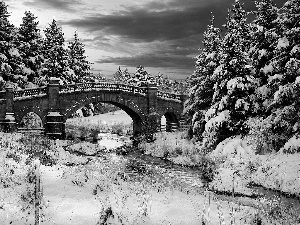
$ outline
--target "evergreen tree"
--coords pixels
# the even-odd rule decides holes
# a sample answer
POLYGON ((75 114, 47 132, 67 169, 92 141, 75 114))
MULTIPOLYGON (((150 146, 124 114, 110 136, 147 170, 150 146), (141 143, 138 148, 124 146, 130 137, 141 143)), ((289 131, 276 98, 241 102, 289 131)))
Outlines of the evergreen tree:
POLYGON ((207 111, 205 115, 206 124, 205 129, 203 147, 208 148, 208 149, 214 146, 220 141, 230 135, 242 132, 244 121, 251 112, 251 106, 249 97, 254 90, 255 86, 255 81, 251 67, 251 62, 248 53, 250 43, 249 26, 247 22, 247 14, 239 0, 236 0, 235 3, 230 11, 225 25, 226 31, 225 35, 221 43, 219 66, 214 71, 211 79, 217 82, 214 85, 214 91, 212 99, 212 105, 207 111))
POLYGON ((113 76, 114 81, 121 83, 128 84, 131 82, 132 77, 128 71, 128 69, 123 70, 119 67, 115 74, 113 76))
POLYGON ((155 83, 154 78, 146 71, 142 65, 138 65, 140 66, 136 67, 136 71, 135 73, 130 80, 129 84, 130 83, 134 85, 142 86, 146 86, 150 83, 155 83))
POLYGON ((36 83, 38 78, 41 73, 41 66, 44 60, 42 52, 42 47, 43 41, 42 37, 38 28, 38 21, 36 21, 37 17, 33 16, 35 15, 29 11, 26 11, 24 16, 23 21, 18 30, 17 46, 22 57, 23 65, 24 63, 24 68, 22 68, 22 75, 27 76, 29 82, 36 83))
POLYGON ((274 57, 272 58, 267 66, 271 72, 268 78, 268 87, 270 87, 273 100, 269 105, 268 108, 269 113, 283 106, 294 104, 299 101, 299 91, 298 87, 300 68, 300 21, 299 23, 300 15, 300 3, 296 0, 288 0, 281 9, 279 15, 277 22, 278 23, 277 30, 278 36, 276 42, 274 53, 274 57))
POLYGON ((1 82, 12 80, 12 69, 10 63, 9 65, 9 60, 12 46, 12 42, 14 31, 14 26, 10 23, 8 19, 10 15, 7 10, 7 5, 2 0, 0 3, 0 76, 2 81, 1 82))
POLYGON ((122 71, 122 78, 125 83, 129 83, 130 79, 131 79, 131 75, 128 70, 128 68, 126 68, 126 69, 122 71))
POLYGON ((64 38, 62 28, 58 25, 57 21, 53 19, 53 20, 45 30, 44 29, 45 38, 43 46, 43 53, 45 60, 43 67, 44 80, 47 81, 50 77, 54 77, 61 78, 62 82, 67 83, 71 82, 74 75, 69 73, 68 62, 68 55, 66 50, 64 47, 64 38))
POLYGON ((278 40, 275 52, 275 56, 273 60, 272 64, 274 68, 274 74, 278 73, 283 75, 282 80, 282 84, 290 83, 294 82, 299 73, 300 45, 300 4, 299 0, 288 0, 281 9, 278 21, 279 25, 279 32, 281 35, 278 40))
POLYGON ((265 114, 267 108, 270 102, 270 98, 272 97, 272 90, 274 87, 268 85, 268 81, 269 75, 273 74, 273 68, 270 64, 274 56, 277 43, 278 35, 278 9, 274 4, 273 0, 263 0, 259 2, 255 2, 257 10, 255 12, 255 18, 251 25, 251 42, 250 47, 249 54, 251 58, 254 71, 254 77, 257 78, 258 83, 259 87, 255 90, 255 94, 253 95, 251 104, 253 105, 252 111, 254 114, 261 115, 265 114))
POLYGON ((74 41, 70 42, 69 43, 68 49, 69 57, 69 61, 70 69, 74 71, 74 77, 72 77, 72 81, 77 82, 83 82, 81 81, 86 77, 90 75, 90 63, 86 60, 87 56, 85 56, 85 53, 84 44, 79 40, 77 32, 75 32, 74 37, 74 41))
POLYGON ((252 59, 254 69, 256 70, 255 75, 256 77, 260 78, 262 83, 266 84, 269 72, 267 65, 274 56, 274 52, 278 36, 277 31, 278 24, 277 20, 278 14, 278 9, 274 4, 273 0, 263 0, 259 2, 255 2, 257 10, 255 13, 256 18, 252 23, 250 55, 252 59))
POLYGON ((119 82, 123 82, 123 80, 122 71, 120 67, 119 67, 117 71, 116 70, 116 74, 115 72, 113 76, 114 81, 119 82))
POLYGON ((268 86, 271 87, 276 88, 274 92, 272 92, 273 98, 268 108, 268 117, 264 120, 269 122, 270 126, 272 127, 272 131, 277 137, 277 142, 280 142, 279 147, 283 146, 285 142, 296 133, 300 134, 300 117, 299 113, 300 109, 300 35, 300 2, 297 0, 288 0, 280 10, 278 22, 278 33, 280 34, 278 38, 274 56, 269 65, 273 70, 271 75, 269 75, 268 86))
POLYGON ((190 85, 191 89, 189 93, 188 108, 187 112, 191 117, 197 112, 202 109, 208 108, 211 105, 213 96, 213 88, 216 81, 213 77, 213 73, 216 68, 219 64, 221 43, 220 30, 214 26, 214 18, 212 15, 211 24, 206 28, 208 29, 204 32, 203 46, 200 53, 196 58, 196 69, 192 75, 188 78, 190 85))

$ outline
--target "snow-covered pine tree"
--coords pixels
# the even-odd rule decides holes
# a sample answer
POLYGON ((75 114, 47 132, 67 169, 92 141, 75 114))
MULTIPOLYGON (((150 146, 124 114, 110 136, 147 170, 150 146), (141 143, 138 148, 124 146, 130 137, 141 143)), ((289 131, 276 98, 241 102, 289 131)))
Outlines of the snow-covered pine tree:
POLYGON ((43 40, 38 27, 39 22, 35 19, 37 19, 31 11, 26 11, 24 16, 21 21, 23 21, 18 30, 17 42, 16 44, 20 54, 22 57, 22 61, 24 65, 21 72, 23 76, 27 76, 28 82, 37 83, 40 75, 41 75, 41 66, 44 60, 42 50, 43 40))
POLYGON ((128 71, 128 69, 127 68, 123 70, 119 67, 115 74, 113 76, 114 81, 117 82, 127 84, 132 83, 132 77, 128 71))
POLYGON ((273 69, 273 76, 269 75, 269 86, 277 87, 273 96, 273 100, 269 107, 269 115, 266 121, 270 121, 273 133, 282 138, 277 138, 278 146, 279 147, 283 146, 287 139, 291 138, 295 134, 300 134, 300 113, 299 115, 300 108, 300 4, 299 0, 288 0, 281 9, 280 12, 278 22, 278 31, 279 35, 275 51, 275 55, 270 64, 273 69))
POLYGON ((90 74, 90 66, 91 62, 87 61, 87 57, 85 54, 84 44, 79 40, 77 32, 75 32, 73 41, 69 42, 68 48, 69 58, 69 63, 70 69, 74 71, 74 77, 72 77, 72 81, 75 82, 82 82, 84 79, 84 77, 88 77, 90 74))
POLYGON ((8 19, 10 15, 7 10, 7 6, 5 2, 1 1, 0 4, 0 81, 2 88, 6 81, 10 81, 13 80, 12 73, 13 72, 10 63, 9 65, 10 52, 12 48, 12 42, 14 30, 14 26, 10 23, 9 19, 8 19))
POLYGON ((150 83, 155 83, 154 77, 153 77, 146 71, 142 65, 138 65, 140 66, 136 67, 136 71, 134 75, 131 78, 129 82, 130 83, 134 85, 142 86, 146 86, 150 83))
POLYGON ((254 21, 251 24, 251 45, 249 53, 253 61, 253 66, 256 71, 255 76, 262 79, 262 83, 266 84, 268 72, 270 72, 266 66, 274 56, 274 51, 276 46, 276 42, 278 37, 277 32, 278 23, 277 19, 278 15, 278 9, 274 4, 273 0, 263 0, 259 2, 255 2, 257 10, 254 12, 256 17, 254 21))
POLYGON ((270 64, 274 56, 277 43, 278 36, 277 32, 278 26, 278 9, 274 4, 273 0, 263 0, 259 2, 255 2, 257 10, 254 12, 256 16, 254 20, 251 24, 251 46, 249 52, 249 54, 252 60, 252 65, 255 71, 254 76, 258 79, 260 87, 256 89, 256 93, 254 96, 252 104, 255 106, 253 109, 257 114, 264 114, 265 110, 269 103, 272 96, 271 91, 272 87, 267 85, 269 75, 273 74, 273 68, 270 64))
POLYGON ((250 41, 249 30, 249 25, 247 22, 247 13, 243 7, 243 4, 238 0, 236 0, 232 8, 229 12, 225 26, 226 32, 221 44, 220 58, 219 65, 214 71, 212 78, 216 82, 214 85, 214 92, 211 106, 207 111, 205 115, 206 124, 205 127, 203 147, 209 149, 214 146, 220 141, 228 136, 243 132, 243 125, 245 120, 251 112, 251 108, 249 96, 254 91, 255 85, 255 81, 251 67, 251 61, 248 54, 250 41))
POLYGON ((65 83, 72 83, 73 74, 68 73, 69 68, 68 65, 68 54, 64 46, 64 40, 65 42, 63 31, 62 33, 62 28, 58 25, 57 21, 53 19, 49 25, 44 31, 45 37, 43 47, 43 53, 45 60, 43 64, 43 73, 45 82, 47 82, 50 77, 56 77, 61 79, 65 83))
POLYGON ((122 83, 123 82, 122 71, 120 67, 119 67, 117 71, 113 74, 113 79, 115 82, 122 83))
POLYGON ((130 74, 128 70, 128 68, 126 68, 126 69, 122 71, 122 78, 124 83, 128 83, 132 76, 130 74))
POLYGON ((300 2, 297 0, 288 0, 281 9, 278 20, 278 30, 279 36, 277 40, 275 52, 275 56, 270 63, 269 66, 273 68, 273 76, 269 76, 269 86, 273 85, 278 88, 275 91, 273 101, 269 108, 272 111, 279 109, 286 106, 290 106, 297 107, 297 110, 299 110, 299 101, 300 70, 300 2))
POLYGON ((203 35, 203 48, 199 49, 200 53, 196 58, 196 69, 192 75, 188 79, 190 85, 189 98, 187 104, 187 108, 186 112, 192 119, 193 131, 200 130, 196 127, 200 124, 196 122, 202 119, 203 111, 211 106, 212 101, 214 92, 213 91, 214 83, 217 81, 213 79, 213 73, 216 68, 219 64, 221 43, 220 29, 215 27, 214 22, 214 16, 212 16, 211 23, 207 28, 203 35))

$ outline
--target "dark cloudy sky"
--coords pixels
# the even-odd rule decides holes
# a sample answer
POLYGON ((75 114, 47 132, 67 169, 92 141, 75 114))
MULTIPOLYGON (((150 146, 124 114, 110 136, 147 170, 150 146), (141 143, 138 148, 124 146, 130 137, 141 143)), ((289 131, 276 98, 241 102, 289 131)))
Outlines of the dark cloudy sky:
MULTIPOLYGON (((225 22, 228 10, 235 1, 233 0, 118 0, 3 0, 8 4, 12 22, 18 26, 24 14, 25 10, 29 10, 37 16, 42 30, 55 18, 62 27, 67 42, 71 39, 76 30, 86 47, 86 53, 90 61, 94 63, 92 67, 96 74, 99 70, 104 75, 109 76, 116 72, 118 67, 127 68, 134 74, 136 66, 143 65, 150 74, 154 75, 160 72, 172 78, 183 79, 194 72, 194 56, 198 55, 198 50, 201 45, 202 36, 211 17, 211 11, 215 16, 217 26, 221 28, 225 22)), ((253 0, 241 0, 247 10, 254 10, 255 6, 253 0)), ((278 7, 282 7, 286 0, 274 0, 278 7)))

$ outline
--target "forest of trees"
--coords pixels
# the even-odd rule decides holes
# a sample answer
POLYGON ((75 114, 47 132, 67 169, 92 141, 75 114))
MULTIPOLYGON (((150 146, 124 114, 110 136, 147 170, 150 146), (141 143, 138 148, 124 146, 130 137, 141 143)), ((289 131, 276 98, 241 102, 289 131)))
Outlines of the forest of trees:
POLYGON ((272 0, 262 0, 255 3, 254 20, 249 23, 247 19, 250 12, 246 12, 241 2, 237 0, 229 11, 225 26, 224 35, 221 35, 221 30, 214 25, 214 17, 212 16, 211 23, 204 34, 203 47, 196 59, 196 69, 189 79, 191 87, 186 112, 191 118, 194 136, 203 141, 202 148, 211 150, 219 142, 232 135, 242 135, 254 133, 260 138, 256 141, 261 142, 261 148, 267 145, 270 150, 279 150, 292 136, 299 135, 300 115, 300 10, 300 0, 288 0, 281 8, 277 8, 272 0))
POLYGON ((9 20, 10 15, 7 10, 7 5, 2 0, 0 3, 0 22, 1 26, 0 37, 0 91, 7 86, 11 86, 15 88, 24 88, 46 85, 50 77, 59 77, 63 83, 80 82, 85 77, 90 75, 90 63, 85 55, 84 45, 80 41, 75 31, 74 40, 68 43, 66 48, 64 36, 61 28, 55 19, 43 30, 44 38, 38 26, 39 23, 33 13, 26 11, 22 19, 22 23, 19 27, 15 27, 9 20))
MULTIPOLYGON (((29 88, 46 85, 50 77, 56 77, 60 78, 63 84, 70 83, 76 83, 86 81, 92 82, 95 81, 104 81, 108 79, 100 74, 96 75, 90 72, 90 66, 92 63, 88 61, 85 52, 84 44, 79 39, 77 32, 75 32, 73 41, 69 42, 67 46, 65 46, 64 32, 55 19, 43 30, 43 35, 38 27, 39 23, 33 13, 26 11, 22 19, 22 23, 19 27, 15 27, 9 20, 10 15, 7 10, 7 5, 2 0, 0 3, 0 21, 1 25, 0 38, 0 90, 2 90, 7 86, 11 86, 17 89, 29 88)), ((181 82, 164 77, 160 72, 155 77, 150 75, 142 66, 137 66, 136 70, 134 74, 130 74, 127 69, 123 70, 119 68, 113 76, 113 81, 133 85, 144 86, 150 83, 156 83, 161 90, 178 93, 186 92, 186 82, 181 82)))
POLYGON ((123 70, 119 67, 117 71, 113 76, 113 80, 117 82, 138 86, 146 86, 149 84, 155 84, 158 88, 159 90, 172 93, 186 93, 188 88, 188 84, 184 79, 183 81, 179 80, 173 80, 168 77, 163 75, 164 74, 159 73, 155 76, 153 76, 147 72, 143 66, 139 64, 136 68, 135 74, 131 75, 128 71, 128 69, 123 70))

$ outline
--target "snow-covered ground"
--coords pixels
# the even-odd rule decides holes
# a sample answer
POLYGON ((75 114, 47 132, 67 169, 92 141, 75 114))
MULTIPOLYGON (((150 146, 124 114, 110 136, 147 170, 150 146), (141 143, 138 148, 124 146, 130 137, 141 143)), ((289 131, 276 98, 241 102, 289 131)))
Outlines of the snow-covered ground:
MULTIPOLYGON (((51 167, 45 166, 41 167, 43 184, 43 193, 45 205, 43 210, 44 214, 44 218, 42 224, 62 224, 66 225, 83 224, 96 224, 100 217, 102 210, 110 206, 115 215, 114 219, 110 218, 111 224, 121 224, 116 217, 117 214, 127 224, 200 224, 202 217, 210 222, 210 224, 219 224, 220 216, 229 224, 231 217, 232 210, 236 210, 235 213, 236 224, 249 224, 253 218, 254 210, 253 208, 217 200, 212 193, 204 195, 197 193, 188 193, 167 188, 163 191, 158 191, 141 183, 130 183, 119 180, 115 183, 110 180, 116 173, 110 169, 119 171, 114 165, 124 166, 118 157, 113 154, 111 156, 111 164, 106 164, 109 162, 98 159, 89 163, 90 167, 80 166, 71 167, 65 166, 57 166, 51 167), (146 212, 144 216, 141 215, 141 211, 146 212), (98 190, 97 194, 94 190, 98 190)), ((105 147, 109 148, 113 142, 101 142, 108 145, 105 147)))
MULTIPOLYGON (((291 154, 285 152, 283 147, 277 154, 261 155, 256 155, 251 145, 248 145, 247 138, 235 137, 229 138, 220 143, 215 150, 209 156, 217 159, 221 159, 224 161, 220 166, 218 170, 218 174, 215 180, 211 184, 212 187, 219 190, 232 191, 233 189, 237 192, 251 195, 252 191, 247 186, 247 184, 252 183, 262 186, 266 188, 280 191, 293 194, 300 196, 300 152, 296 152, 291 154)), ((298 142, 291 142, 290 145, 286 145, 286 148, 289 148, 298 142)))
POLYGON ((93 116, 85 117, 71 118, 67 120, 67 123, 76 124, 81 123, 79 124, 84 124, 89 125, 87 124, 98 125, 96 124, 103 125, 109 125, 121 123, 125 125, 128 125, 132 123, 132 119, 131 118, 126 112, 122 110, 118 110, 118 111, 101 114, 93 116))

